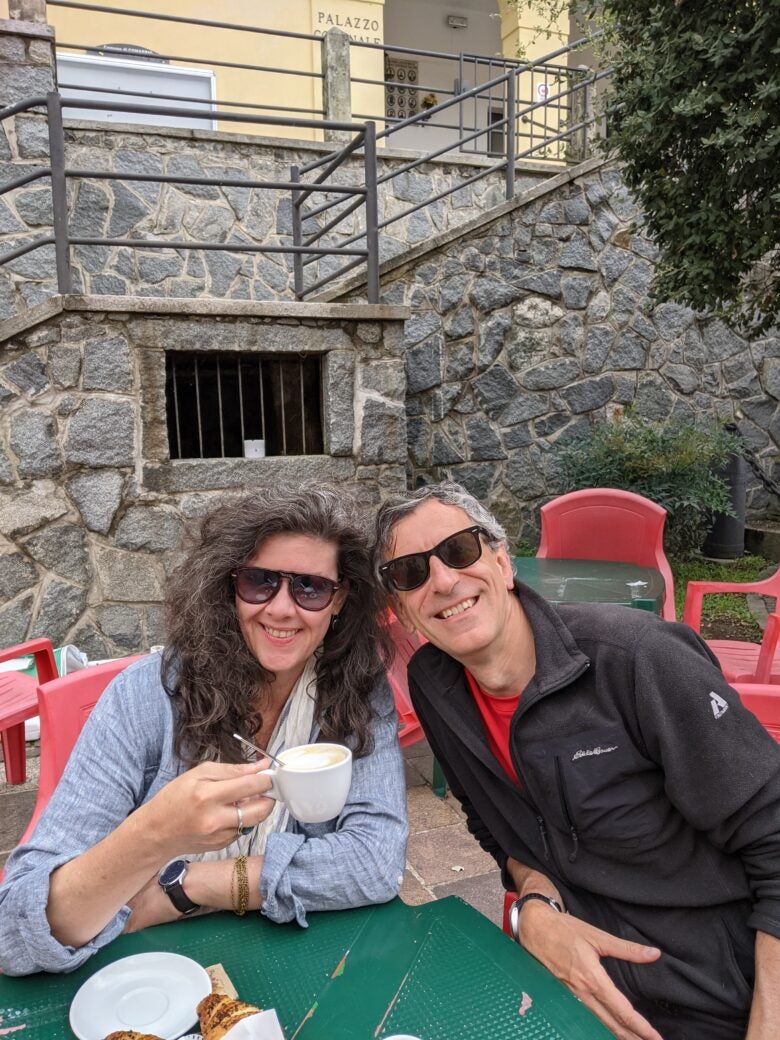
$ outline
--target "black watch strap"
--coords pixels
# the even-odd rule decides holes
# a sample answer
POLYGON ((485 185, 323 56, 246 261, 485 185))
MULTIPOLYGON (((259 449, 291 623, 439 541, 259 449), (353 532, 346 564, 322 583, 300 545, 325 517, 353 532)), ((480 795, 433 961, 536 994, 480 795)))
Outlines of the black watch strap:
POLYGON ((559 902, 553 898, 541 893, 531 892, 515 900, 510 908, 509 915, 509 924, 512 937, 515 941, 519 941, 519 916, 522 908, 529 900, 539 900, 549 905, 551 908, 560 913, 564 913, 563 908, 559 902))
POLYGON ((200 909, 199 905, 190 900, 184 891, 181 881, 178 881, 164 889, 178 912, 184 915, 189 915, 200 909))
POLYGON ((159 885, 166 893, 177 911, 184 916, 189 915, 200 909, 200 905, 192 901, 185 893, 183 887, 183 882, 187 872, 188 863, 184 860, 176 860, 163 869, 158 878, 159 885))

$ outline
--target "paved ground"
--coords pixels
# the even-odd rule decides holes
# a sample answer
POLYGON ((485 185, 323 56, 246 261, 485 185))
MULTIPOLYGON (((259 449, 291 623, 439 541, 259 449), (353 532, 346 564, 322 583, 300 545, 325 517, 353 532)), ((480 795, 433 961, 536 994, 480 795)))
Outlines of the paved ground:
MULTIPOLYGON (((401 896, 408 903, 416 905, 451 894, 458 895, 500 925, 503 893, 498 870, 492 858, 483 852, 467 831, 459 806, 450 793, 445 799, 436 798, 431 788, 433 758, 426 742, 421 742, 405 750, 410 834, 406 874, 401 896)), ((35 804, 39 761, 37 745, 28 745, 28 779, 24 785, 9 785, 0 779, 0 868, 23 832, 35 804)))

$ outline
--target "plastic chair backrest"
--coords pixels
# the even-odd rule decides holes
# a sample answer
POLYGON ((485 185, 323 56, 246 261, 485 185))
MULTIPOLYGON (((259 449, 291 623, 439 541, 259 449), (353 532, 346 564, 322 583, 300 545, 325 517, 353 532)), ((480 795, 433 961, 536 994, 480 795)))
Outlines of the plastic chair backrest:
POLYGON ((397 713, 402 726, 398 736, 403 747, 422 738, 423 734, 421 726, 412 705, 409 693, 407 670, 407 666, 413 655, 422 643, 420 637, 405 630, 395 616, 388 612, 387 621, 394 652, 392 663, 387 670, 388 678, 393 694, 397 713))
POLYGON ((775 684, 749 683, 751 684, 735 683, 734 688, 738 693, 742 702, 758 719, 776 741, 780 744, 780 686, 775 684))
POLYGON ((24 843, 29 837, 60 779, 72 750, 89 715, 108 684, 124 669, 143 655, 137 655, 89 667, 38 686, 38 704, 41 728, 40 749, 40 775, 36 805, 33 814, 20 843, 24 843))
POLYGON ((664 577, 665 593, 662 614, 666 620, 676 620, 673 575, 663 549, 663 533, 667 511, 652 501, 634 493, 616 489, 584 489, 558 497, 541 508, 541 539, 537 557, 545 557, 626 562, 655 567, 664 577))
POLYGON ((33 655, 38 683, 48 682, 56 678, 58 674, 51 641, 46 638, 39 638, 0 650, 0 663, 33 655))

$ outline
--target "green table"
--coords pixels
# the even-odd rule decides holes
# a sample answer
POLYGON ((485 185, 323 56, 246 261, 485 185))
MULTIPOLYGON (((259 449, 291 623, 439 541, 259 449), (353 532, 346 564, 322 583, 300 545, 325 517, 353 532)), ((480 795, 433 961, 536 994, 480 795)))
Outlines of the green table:
POLYGON ((288 1040, 373 1040, 405 1031, 426 1040, 608 1040, 612 1035, 548 972, 477 911, 453 896, 415 908, 396 900, 378 907, 309 915, 310 928, 272 924, 256 914, 242 919, 223 913, 153 928, 119 938, 72 975, 0 978, 0 1029, 24 1025, 14 1036, 27 1040, 71 1040, 67 1008, 80 985, 103 965, 133 953, 162 950, 185 954, 205 966, 221 962, 243 1000, 276 1009, 288 1040))
POLYGON ((518 578, 553 603, 588 602, 616 604, 639 608, 661 614, 665 592, 665 581, 657 569, 636 564, 610 561, 527 557, 514 557, 515 572, 518 578))

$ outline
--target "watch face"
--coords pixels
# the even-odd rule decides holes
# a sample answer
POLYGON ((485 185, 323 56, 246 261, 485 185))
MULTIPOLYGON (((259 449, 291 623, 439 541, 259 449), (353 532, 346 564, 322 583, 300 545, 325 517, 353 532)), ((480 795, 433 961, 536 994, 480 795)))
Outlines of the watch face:
POLYGON ((159 883, 163 888, 173 884, 180 879, 186 873, 187 863, 184 859, 177 859, 168 864, 159 875, 159 883))

